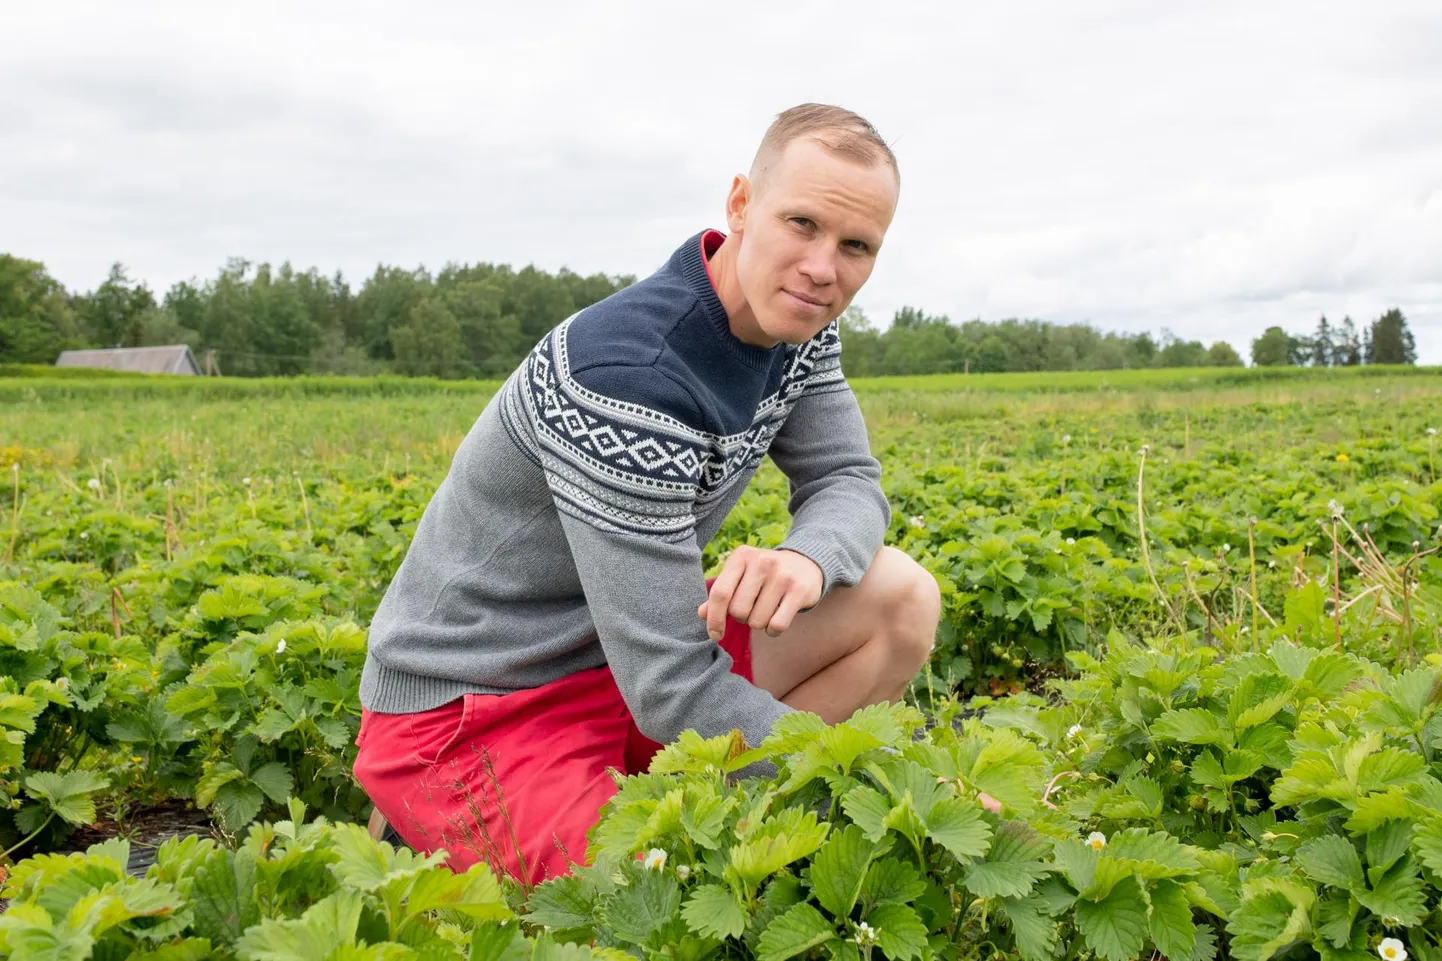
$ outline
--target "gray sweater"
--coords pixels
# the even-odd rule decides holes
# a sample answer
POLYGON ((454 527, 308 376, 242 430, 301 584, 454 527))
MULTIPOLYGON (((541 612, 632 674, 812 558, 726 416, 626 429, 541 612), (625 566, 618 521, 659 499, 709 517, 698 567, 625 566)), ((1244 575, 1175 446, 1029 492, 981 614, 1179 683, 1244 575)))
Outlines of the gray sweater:
MULTIPOLYGON (((710 280, 706 258, 721 236, 709 231, 687 240, 656 273, 563 321, 543 338, 491 399, 459 446, 372 621, 360 695, 366 709, 388 713, 425 712, 469 692, 500 694, 545 684, 574 672, 608 664, 641 732, 665 744, 688 728, 708 737, 738 729, 754 747, 789 708, 730 671, 731 659, 709 638, 696 610, 707 597, 701 554, 767 454, 790 481, 791 530, 779 546, 812 558, 824 574, 823 595, 862 578, 891 520, 858 405, 840 370, 838 329, 834 323, 806 344, 760 349, 735 339, 710 280)), ((789 643, 760 634, 757 643, 789 643)))

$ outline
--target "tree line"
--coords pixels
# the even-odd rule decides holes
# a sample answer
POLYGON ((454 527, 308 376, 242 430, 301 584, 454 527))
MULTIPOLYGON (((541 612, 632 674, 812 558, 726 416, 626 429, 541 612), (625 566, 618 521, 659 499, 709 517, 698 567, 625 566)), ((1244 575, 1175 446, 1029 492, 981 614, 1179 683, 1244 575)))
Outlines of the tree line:
MULTIPOLYGON (((568 315, 635 282, 635 276, 574 273, 487 263, 447 265, 435 273, 381 265, 355 289, 342 275, 232 259, 212 279, 181 281, 159 296, 116 263, 94 291, 70 293, 38 262, 0 253, 0 362, 50 364, 65 349, 185 344, 214 358, 225 375, 260 376, 308 373, 429 375, 450 378, 506 376, 544 333, 568 315)), ((854 306, 842 318, 845 369, 849 376, 1243 365, 1242 358, 1229 343, 1184 340, 1163 329, 1162 334, 1104 332, 1085 324, 1057 324, 1039 320, 968 321, 960 323, 905 306, 882 331, 854 306)), ((1391 310, 1357 335, 1350 319, 1332 329, 1324 319, 1313 336, 1295 337, 1274 326, 1252 343, 1253 363, 1413 363, 1416 350, 1400 311, 1391 310)))
POLYGON ((1270 327, 1250 345, 1253 364, 1259 366, 1279 366, 1286 365, 1328 367, 1355 366, 1363 364, 1415 364, 1417 359, 1415 340, 1400 309, 1391 308, 1359 331, 1349 315, 1337 326, 1331 325, 1324 314, 1311 335, 1293 335, 1276 326, 1270 327))

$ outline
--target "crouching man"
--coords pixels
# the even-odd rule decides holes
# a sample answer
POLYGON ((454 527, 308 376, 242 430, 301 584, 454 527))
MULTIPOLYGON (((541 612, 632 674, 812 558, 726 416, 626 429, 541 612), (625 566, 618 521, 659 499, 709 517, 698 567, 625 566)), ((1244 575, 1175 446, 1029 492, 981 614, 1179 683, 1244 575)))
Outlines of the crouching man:
POLYGON ((931 651, 940 612, 935 580, 905 554, 882 545, 891 515, 858 405, 840 369, 837 318, 871 274, 898 200, 899 180, 894 154, 867 121, 841 108, 807 104, 783 112, 765 133, 748 176, 735 177, 726 200, 727 233, 707 229, 685 239, 657 272, 562 321, 542 339, 487 405, 457 451, 373 620, 361 689, 363 712, 354 773, 384 818, 418 851, 446 848, 457 871, 479 860, 533 884, 585 862, 586 835, 616 787, 609 772, 644 772, 656 750, 690 728, 707 737, 739 729, 755 747, 784 713, 801 709, 838 723, 863 706, 900 699, 931 651), (712 582, 704 578, 702 553, 768 453, 790 482, 791 531, 775 549, 737 547, 712 582))

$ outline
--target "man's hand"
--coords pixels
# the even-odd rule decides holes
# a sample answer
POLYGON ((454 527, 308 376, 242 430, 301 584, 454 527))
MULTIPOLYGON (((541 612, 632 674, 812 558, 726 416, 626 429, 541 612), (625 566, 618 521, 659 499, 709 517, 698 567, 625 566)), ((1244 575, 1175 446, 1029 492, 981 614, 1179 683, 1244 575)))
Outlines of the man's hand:
POLYGON ((711 588, 707 601, 698 608, 698 616, 707 622, 708 636, 718 642, 723 636, 727 614, 756 630, 765 629, 768 636, 779 636, 790 627, 792 619, 799 610, 813 606, 819 601, 825 577, 817 564, 803 554, 789 550, 772 550, 741 546, 731 552, 711 588))

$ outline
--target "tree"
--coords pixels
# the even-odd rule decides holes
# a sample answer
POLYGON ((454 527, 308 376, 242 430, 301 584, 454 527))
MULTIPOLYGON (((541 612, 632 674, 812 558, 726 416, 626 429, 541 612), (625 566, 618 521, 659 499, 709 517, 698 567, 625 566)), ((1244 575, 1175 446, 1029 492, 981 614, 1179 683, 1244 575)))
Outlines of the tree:
POLYGON ((1334 341, 1333 358, 1333 366, 1356 366, 1361 364, 1363 360, 1363 347, 1355 325, 1348 315, 1337 329, 1337 333, 1334 341))
POLYGON ((1294 366, 1306 366, 1312 355, 1313 349, 1311 339, 1307 337, 1299 337, 1288 334, 1287 363, 1294 366))
POLYGON ((1252 341, 1251 354, 1253 366, 1283 366, 1289 363, 1289 353, 1294 339, 1289 336, 1281 327, 1275 326, 1266 329, 1262 336, 1252 341))
POLYGON ((64 288, 48 274, 41 263, 0 254, 0 362, 51 364, 62 350, 87 346, 78 316, 70 306, 64 288))
POLYGON ((1234 348, 1227 342, 1218 340, 1213 343, 1207 352, 1207 363, 1212 366, 1225 367, 1238 367, 1243 366, 1243 360, 1234 348))
POLYGON ((844 373, 849 377, 864 377, 874 375, 878 370, 882 353, 881 334, 860 307, 852 304, 838 317, 838 327, 841 343, 841 362, 844 373))
POLYGON ((1157 355, 1156 364, 1161 367, 1199 367, 1207 364, 1207 350, 1200 341, 1188 341, 1178 338, 1170 330, 1164 329, 1162 333, 1162 346, 1157 355))
POLYGON ((404 324, 391 329, 390 338, 398 372, 410 376, 464 377, 474 374, 474 366, 466 359, 467 351, 460 324, 454 315, 436 296, 424 298, 411 310, 404 324))
POLYGON ((1311 341, 1310 361, 1313 367, 1326 367, 1334 365, 1336 350, 1334 343, 1332 330, 1325 316, 1322 315, 1311 341))
POLYGON ((77 298, 76 306, 92 340, 103 346, 137 346, 141 335, 139 317, 156 307, 155 297, 144 284, 132 284, 123 265, 117 262, 112 265, 106 280, 92 293, 77 298))
POLYGON ((1415 340, 1400 309, 1392 308, 1372 323, 1370 330, 1370 353, 1366 362, 1380 364, 1416 364, 1415 340))

